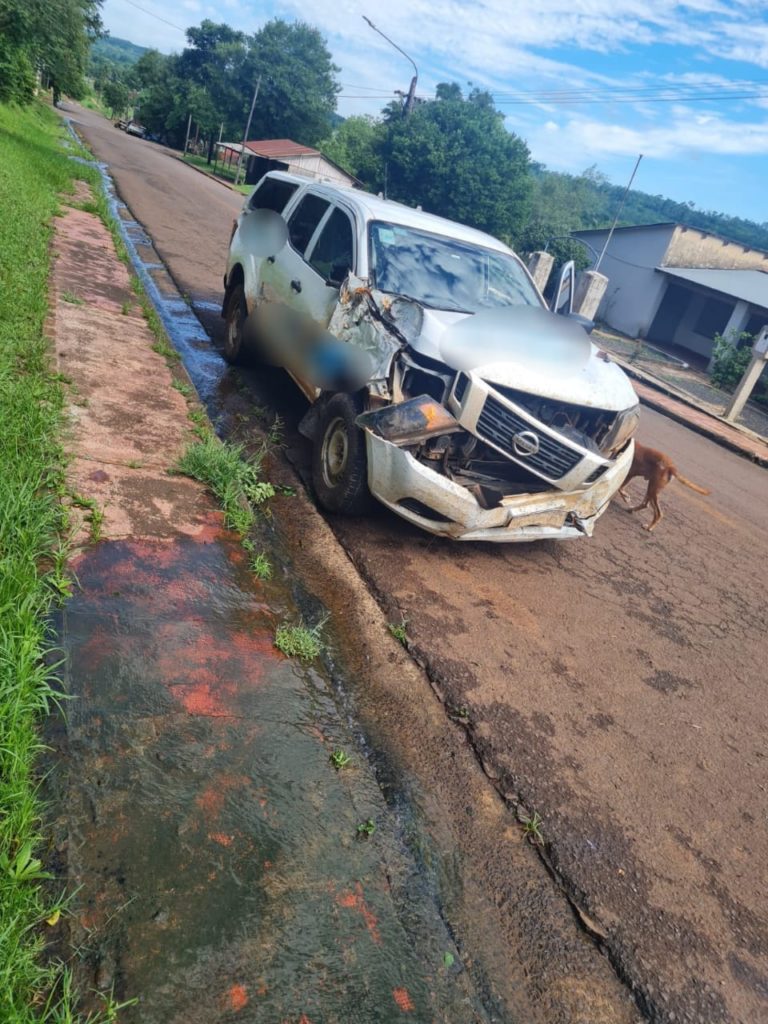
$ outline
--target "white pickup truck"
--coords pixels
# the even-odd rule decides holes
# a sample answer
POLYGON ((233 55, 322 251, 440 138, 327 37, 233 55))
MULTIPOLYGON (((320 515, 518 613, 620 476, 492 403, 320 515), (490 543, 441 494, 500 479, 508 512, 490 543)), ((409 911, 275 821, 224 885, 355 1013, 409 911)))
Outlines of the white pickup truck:
POLYGON ((370 493, 392 511, 429 532, 457 539, 506 542, 588 536, 629 471, 639 411, 637 396, 621 368, 600 358, 583 321, 551 313, 521 260, 505 244, 481 232, 366 193, 281 172, 270 172, 258 183, 234 225, 224 280, 225 358, 236 363, 252 342, 290 373, 312 405, 300 429, 313 440, 313 483, 320 505, 333 512, 360 513, 370 493), (356 357, 332 382, 320 367, 338 361, 340 348, 356 357), (365 358, 364 379, 354 376, 365 358), (287 235, 274 232, 275 220, 287 235))

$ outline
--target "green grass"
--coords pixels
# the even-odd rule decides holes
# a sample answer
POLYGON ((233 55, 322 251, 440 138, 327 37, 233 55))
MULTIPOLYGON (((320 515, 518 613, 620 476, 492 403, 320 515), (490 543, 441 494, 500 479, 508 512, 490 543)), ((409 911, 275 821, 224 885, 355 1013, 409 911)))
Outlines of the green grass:
POLYGON ((329 759, 331 763, 336 770, 339 770, 350 765, 351 763, 351 758, 347 753, 340 749, 336 749, 331 754, 329 759))
MULTIPOLYGON (((233 186, 235 177, 236 165, 230 169, 224 164, 220 162, 216 165, 216 171, 214 171, 214 163, 208 164, 207 158, 188 153, 184 158, 185 161, 213 176, 233 186)), ((254 185, 249 185, 241 184, 235 187, 240 194, 248 195, 253 191, 254 185)), ((241 171, 241 179, 243 176, 244 171, 241 171)))
POLYGON ((542 831, 543 820, 535 810, 531 816, 523 815, 520 820, 523 827, 523 836, 536 845, 544 845, 544 839, 542 831))
MULTIPOLYGON (((45 960, 41 954, 60 902, 51 893, 42 862, 46 848, 36 773, 41 744, 38 726, 55 701, 51 670, 44 661, 55 642, 48 619, 53 605, 71 590, 66 570, 66 512, 58 496, 64 492, 65 382, 52 365, 49 345, 44 335, 52 226, 61 193, 71 193, 74 178, 83 177, 96 185, 96 172, 72 162, 58 143, 64 133, 59 120, 50 110, 36 105, 26 109, 0 106, 0 136, 3 140, 0 164, 0 1020, 5 1024, 67 1024, 79 1020, 70 974, 59 964, 45 960)), ((115 1007, 109 1004, 102 1019, 114 1019, 115 1007)))
POLYGON ((403 616, 400 623, 388 623, 388 629, 391 634, 402 646, 407 647, 409 640, 407 633, 408 620, 403 616))
POLYGON ((260 479, 260 466, 258 458, 247 458, 243 446, 221 441, 209 432, 205 437, 191 444, 175 467, 176 471, 205 483, 220 501, 224 511, 226 525, 245 537, 255 523, 254 505, 259 505, 275 495, 271 484, 260 479))
POLYGON ((296 625, 282 624, 277 628, 274 641, 275 646, 288 657, 296 657, 304 661, 312 661, 320 654, 324 647, 321 635, 326 620, 311 628, 302 624, 296 625))

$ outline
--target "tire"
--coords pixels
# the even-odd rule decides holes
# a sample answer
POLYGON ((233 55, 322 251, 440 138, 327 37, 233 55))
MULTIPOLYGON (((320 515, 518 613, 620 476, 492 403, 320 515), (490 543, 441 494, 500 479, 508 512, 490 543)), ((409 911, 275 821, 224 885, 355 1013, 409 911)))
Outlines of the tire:
POLYGON ((226 301, 226 329, 222 351, 225 361, 231 365, 241 364, 245 361, 244 326, 248 314, 243 284, 239 283, 233 287, 226 301))
POLYGON ((367 484, 367 464, 365 434, 354 422, 362 409, 362 403, 348 394, 337 393, 325 402, 320 413, 312 456, 312 480, 319 504, 328 512, 350 515, 359 515, 366 511, 370 504, 370 496, 367 484))

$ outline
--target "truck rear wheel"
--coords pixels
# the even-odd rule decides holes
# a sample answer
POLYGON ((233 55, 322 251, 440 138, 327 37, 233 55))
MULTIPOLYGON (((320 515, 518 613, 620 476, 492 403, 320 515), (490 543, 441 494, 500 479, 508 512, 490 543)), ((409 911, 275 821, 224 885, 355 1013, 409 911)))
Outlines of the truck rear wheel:
POLYGON ((243 284, 239 283, 233 287, 228 297, 226 305, 226 330, 222 352, 224 358, 230 365, 241 364, 245 357, 244 334, 244 326, 248 313, 243 284))

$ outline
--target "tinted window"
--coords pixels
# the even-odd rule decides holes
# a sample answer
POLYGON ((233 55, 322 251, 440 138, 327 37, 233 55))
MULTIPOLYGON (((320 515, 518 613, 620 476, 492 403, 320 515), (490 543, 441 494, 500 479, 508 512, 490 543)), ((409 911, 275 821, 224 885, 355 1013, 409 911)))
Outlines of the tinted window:
POLYGON ((406 295, 432 308, 476 312, 483 308, 522 305, 541 307, 540 299, 520 263, 511 255, 401 225, 376 222, 370 225, 370 252, 372 275, 376 287, 384 292, 406 295))
POLYGON ((323 277, 341 282, 353 267, 353 235, 351 222, 345 213, 336 207, 321 231, 309 261, 311 266, 323 277))
POLYGON ((299 253, 303 255, 318 224, 330 206, 328 201, 309 193, 300 202, 296 210, 292 213, 288 222, 290 243, 299 253))
POLYGON ((266 178, 253 194, 249 202, 249 208, 254 209, 267 209, 281 214, 288 201, 299 186, 290 182, 266 178))

